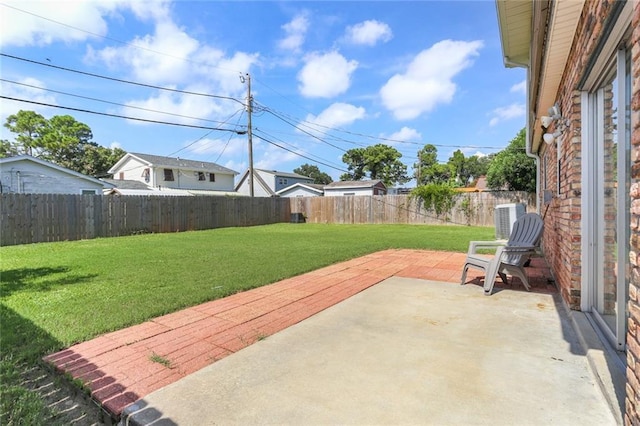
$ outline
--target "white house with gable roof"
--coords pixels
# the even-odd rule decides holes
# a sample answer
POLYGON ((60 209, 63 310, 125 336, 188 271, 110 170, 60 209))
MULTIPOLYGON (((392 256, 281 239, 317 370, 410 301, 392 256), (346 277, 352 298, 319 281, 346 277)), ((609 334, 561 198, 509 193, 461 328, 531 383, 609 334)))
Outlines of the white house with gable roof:
POLYGON ((112 184, 100 180, 35 157, 28 155, 20 155, 0 159, 0 193, 13 193, 62 194, 94 194, 101 195, 104 189, 113 188, 112 184))
POLYGON ((119 181, 138 181, 155 190, 169 189, 178 190, 187 190, 192 194, 204 195, 214 191, 225 192, 232 192, 234 188, 234 179, 238 173, 215 163, 185 159, 177 157, 166 157, 154 155, 137 153, 126 153, 108 172, 114 176, 113 182, 117 185, 119 181))

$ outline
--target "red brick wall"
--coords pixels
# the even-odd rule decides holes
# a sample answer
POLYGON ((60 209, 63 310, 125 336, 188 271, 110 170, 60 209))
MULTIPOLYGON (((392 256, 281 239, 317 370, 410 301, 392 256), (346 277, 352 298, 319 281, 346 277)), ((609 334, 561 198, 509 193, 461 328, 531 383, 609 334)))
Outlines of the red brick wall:
MULTIPOLYGON (((611 11, 613 2, 605 1, 586 1, 578 26, 566 67, 558 93, 557 101, 563 117, 570 120, 570 124, 563 137, 550 145, 545 144, 541 151, 542 179, 546 179, 546 187, 554 192, 553 201, 547 206, 541 204, 545 220, 543 243, 546 258, 552 268, 558 286, 564 299, 571 309, 579 310, 581 298, 581 235, 582 187, 581 164, 582 160, 581 145, 581 94, 576 88, 587 67, 587 63, 593 55, 598 41, 603 35, 603 27, 611 11), (558 150, 561 156, 558 160, 558 150), (559 176, 560 186, 557 186, 559 176)), ((539 116, 546 115, 546 110, 536 112, 539 116)), ((551 133, 556 129, 550 128, 551 133)))
POLYGON ((629 312, 627 342, 627 373, 625 425, 640 425, 640 337, 638 333, 640 321, 640 186, 640 1, 635 0, 632 26, 633 30, 632 41, 632 66, 631 70, 632 80, 631 122, 632 162, 632 178, 631 197, 632 201, 631 214, 631 249, 630 258, 632 265, 631 279, 629 285, 629 312))

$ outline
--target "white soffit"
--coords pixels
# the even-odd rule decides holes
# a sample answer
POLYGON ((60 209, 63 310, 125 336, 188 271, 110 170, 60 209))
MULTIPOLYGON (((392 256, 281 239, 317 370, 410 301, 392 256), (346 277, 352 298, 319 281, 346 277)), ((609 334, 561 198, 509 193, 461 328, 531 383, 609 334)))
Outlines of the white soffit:
POLYGON ((496 3, 499 21, 501 41, 503 52, 503 59, 506 67, 527 66, 529 62, 529 55, 531 40, 532 4, 532 0, 498 0, 496 3))
POLYGON ((536 105, 537 114, 534 128, 533 151, 536 152, 542 136, 540 116, 547 115, 547 109, 554 104, 571 49, 575 33, 584 4, 584 0, 558 0, 552 3, 553 7, 548 29, 546 49, 540 76, 540 90, 536 105))

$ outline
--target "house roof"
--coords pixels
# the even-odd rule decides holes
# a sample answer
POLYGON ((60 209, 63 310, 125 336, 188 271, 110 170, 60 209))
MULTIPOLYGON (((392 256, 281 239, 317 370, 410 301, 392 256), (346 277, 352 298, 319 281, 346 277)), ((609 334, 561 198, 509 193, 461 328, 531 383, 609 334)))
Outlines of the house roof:
POLYGON ((152 188, 142 182, 134 180, 129 180, 107 179, 102 179, 106 182, 108 182, 118 189, 143 190, 150 191, 152 188))
POLYGON ((114 185, 108 182, 89 176, 83 174, 58 165, 26 154, 15 156, 12 157, 0 158, 0 167, 23 161, 29 161, 70 175, 102 186, 105 188, 112 188, 114 185))
POLYGON ((302 188, 315 193, 322 195, 324 191, 324 185, 317 184, 305 183, 298 182, 294 184, 280 190, 275 193, 276 195, 280 195, 291 191, 297 188, 302 188))
POLYGON ((127 153, 109 170, 109 174, 115 172, 129 157, 133 157, 142 162, 147 163, 150 167, 173 168, 177 168, 185 170, 200 171, 215 171, 216 173, 231 174, 236 175, 240 173, 214 163, 194 160, 190 160, 177 157, 167 157, 155 155, 139 153, 127 153))
POLYGON ((381 180, 364 180, 360 181, 341 181, 333 182, 329 184, 324 186, 325 189, 352 188, 371 188, 375 186, 379 186, 386 187, 381 180))
POLYGON ((301 179, 306 179, 312 181, 314 179, 307 176, 289 172, 282 172, 274 170, 256 169, 255 170, 265 173, 273 175, 279 177, 283 177, 301 179))

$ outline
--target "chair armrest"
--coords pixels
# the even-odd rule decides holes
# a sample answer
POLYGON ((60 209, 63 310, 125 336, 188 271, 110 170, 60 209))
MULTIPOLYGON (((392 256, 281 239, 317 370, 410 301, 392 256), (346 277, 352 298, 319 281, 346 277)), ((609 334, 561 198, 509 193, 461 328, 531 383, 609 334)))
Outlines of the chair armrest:
POLYGON ((503 247, 503 253, 512 254, 524 253, 532 251, 537 251, 535 250, 539 247, 537 246, 524 246, 526 245, 518 246, 514 246, 508 245, 503 247))
POLYGON ((507 242, 506 240, 496 240, 494 241, 470 241, 468 252, 468 254, 477 254, 477 249, 488 249, 492 248, 497 249, 498 247, 505 246, 507 242))

